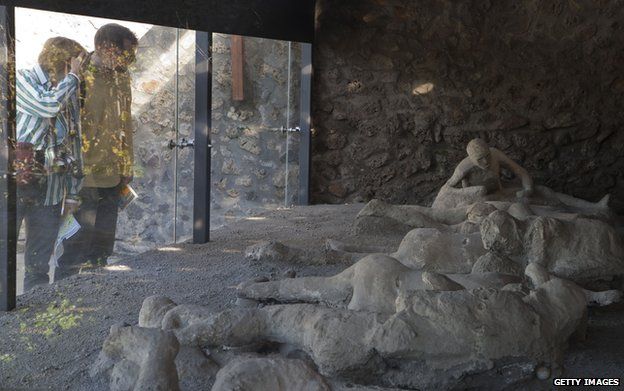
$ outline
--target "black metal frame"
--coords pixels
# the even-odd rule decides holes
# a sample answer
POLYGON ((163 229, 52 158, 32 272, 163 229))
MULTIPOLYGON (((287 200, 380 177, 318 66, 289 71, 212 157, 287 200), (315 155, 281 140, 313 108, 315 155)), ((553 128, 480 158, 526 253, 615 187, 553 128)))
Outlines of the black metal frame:
POLYGON ((17 239, 16 224, 16 187, 14 177, 10 175, 13 159, 13 149, 10 145, 10 140, 15 139, 15 101, 14 97, 15 85, 15 19, 14 7, 0 7, 0 24, 3 28, 1 40, 6 44, 7 56, 6 66, 0 70, 0 100, 2 104, 0 112, 0 124, 4 120, 4 131, 0 130, 0 188, 6 192, 4 197, 0 197, 0 311, 8 311, 14 309, 16 304, 16 243, 17 239))
POLYGON ((211 150, 212 90, 212 33, 206 32, 196 32, 195 77, 195 140, 194 163, 193 238, 193 243, 205 243, 209 241, 210 235, 210 205, 211 183, 211 150))

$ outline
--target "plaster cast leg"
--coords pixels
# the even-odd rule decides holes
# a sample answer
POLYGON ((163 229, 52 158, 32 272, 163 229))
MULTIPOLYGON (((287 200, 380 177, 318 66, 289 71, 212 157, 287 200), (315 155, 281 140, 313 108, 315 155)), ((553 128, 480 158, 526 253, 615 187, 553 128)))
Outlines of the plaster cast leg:
POLYGON ((543 186, 536 186, 536 190, 542 195, 547 198, 556 199, 562 203, 568 206, 575 208, 586 209, 590 209, 607 210, 610 197, 610 194, 605 195, 601 200, 596 203, 594 203, 581 199, 562 193, 558 193, 547 187, 543 186))
MULTIPOLYGON (((619 302, 622 298, 622 292, 618 290, 610 290, 597 292, 584 289, 579 287, 583 291, 588 306, 604 306, 619 302)), ((536 263, 530 263, 525 270, 525 274, 536 288, 549 281, 553 276, 542 266, 536 263)))
POLYGON ((423 227, 444 229, 448 225, 458 224, 462 222, 466 219, 466 207, 437 209, 415 205, 391 205, 379 200, 374 199, 369 202, 359 213, 357 217, 369 216, 382 217, 387 217, 412 227, 423 227))
POLYGON ((351 298, 352 288, 349 277, 352 272, 348 270, 333 277, 307 277, 286 279, 277 281, 262 282, 256 283, 244 283, 238 286, 238 292, 239 296, 249 299, 258 300, 273 300, 284 303, 298 302, 317 303, 323 303, 337 307, 345 307, 351 298))

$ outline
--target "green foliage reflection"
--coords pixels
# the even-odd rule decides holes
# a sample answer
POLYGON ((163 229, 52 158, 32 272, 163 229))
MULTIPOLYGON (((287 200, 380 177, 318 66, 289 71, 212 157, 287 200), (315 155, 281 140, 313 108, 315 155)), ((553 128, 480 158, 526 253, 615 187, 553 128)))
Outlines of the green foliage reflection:
POLYGON ((48 305, 45 311, 36 313, 32 324, 24 323, 20 323, 20 332, 24 334, 38 334, 47 337, 52 336, 55 332, 68 330, 78 326, 83 316, 80 310, 67 299, 64 299, 59 302, 56 301, 48 305))

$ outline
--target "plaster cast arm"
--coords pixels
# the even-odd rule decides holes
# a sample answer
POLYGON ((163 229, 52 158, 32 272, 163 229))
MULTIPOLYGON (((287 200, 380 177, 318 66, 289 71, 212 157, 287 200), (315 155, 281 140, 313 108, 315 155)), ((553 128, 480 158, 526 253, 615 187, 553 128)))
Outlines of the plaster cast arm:
POLYGON ((465 178, 469 171, 474 165, 467 156, 458 164, 454 171, 452 176, 447 180, 446 185, 452 187, 457 187, 460 182, 462 187, 468 187, 469 185, 468 180, 465 178))
POLYGON ((519 197, 525 196, 529 196, 533 193, 534 187, 533 181, 531 177, 525 169, 514 161, 501 151, 495 148, 491 148, 492 158, 497 160, 501 164, 505 166, 511 170, 522 181, 523 191, 518 193, 519 197))

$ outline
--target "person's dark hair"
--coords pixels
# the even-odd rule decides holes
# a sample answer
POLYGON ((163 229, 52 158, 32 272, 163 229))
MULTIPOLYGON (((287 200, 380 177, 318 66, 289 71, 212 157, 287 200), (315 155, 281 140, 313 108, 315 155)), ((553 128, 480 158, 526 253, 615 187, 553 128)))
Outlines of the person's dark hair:
POLYGON ((94 43, 96 48, 108 45, 109 44, 123 50, 127 48, 124 47, 124 40, 126 40, 134 47, 138 46, 138 40, 135 34, 130 29, 115 23, 110 23, 99 28, 94 37, 94 43))
POLYGON ((70 60, 86 52, 86 50, 77 42, 68 38, 62 37, 55 37, 47 39, 38 57, 38 62, 43 70, 53 77, 61 77, 69 68, 70 60))

